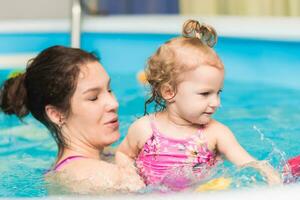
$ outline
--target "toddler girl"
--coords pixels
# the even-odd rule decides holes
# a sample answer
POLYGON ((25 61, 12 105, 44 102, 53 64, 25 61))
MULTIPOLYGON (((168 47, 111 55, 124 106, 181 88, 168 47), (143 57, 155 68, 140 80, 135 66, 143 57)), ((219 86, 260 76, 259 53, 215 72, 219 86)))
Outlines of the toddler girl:
POLYGON ((261 171, 267 178, 270 184, 278 183, 282 180, 274 169, 265 162, 258 162, 242 148, 228 127, 213 119, 212 116, 220 105, 220 94, 223 88, 224 76, 224 65, 216 53, 212 48, 218 39, 215 30, 210 26, 201 24, 194 20, 189 20, 184 23, 182 36, 174 38, 164 44, 150 57, 145 71, 147 80, 150 85, 152 94, 145 104, 145 112, 147 104, 154 102, 158 111, 152 114, 144 116, 133 123, 130 127, 127 135, 117 150, 134 159, 140 175, 147 185, 163 185, 172 190, 181 190, 188 187, 196 180, 201 180, 207 176, 211 168, 216 162, 219 155, 223 155, 230 161, 239 166, 250 165, 261 171))

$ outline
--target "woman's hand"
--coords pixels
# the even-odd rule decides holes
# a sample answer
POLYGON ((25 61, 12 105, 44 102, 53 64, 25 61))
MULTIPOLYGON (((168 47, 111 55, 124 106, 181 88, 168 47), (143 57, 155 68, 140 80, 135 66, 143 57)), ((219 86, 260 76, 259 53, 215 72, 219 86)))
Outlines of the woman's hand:
POLYGON ((134 165, 134 160, 130 158, 126 155, 121 152, 117 151, 115 156, 116 162, 121 171, 121 182, 128 186, 127 187, 129 191, 137 191, 145 187, 145 185, 143 181, 139 175, 137 174, 137 170, 135 166, 134 165))

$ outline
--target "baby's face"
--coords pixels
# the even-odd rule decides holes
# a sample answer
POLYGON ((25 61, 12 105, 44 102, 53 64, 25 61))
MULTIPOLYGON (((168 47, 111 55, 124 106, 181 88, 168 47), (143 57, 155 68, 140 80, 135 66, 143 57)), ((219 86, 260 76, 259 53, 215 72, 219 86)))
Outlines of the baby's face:
POLYGON ((180 117, 189 122, 195 124, 207 124, 210 120, 212 116, 220 105, 220 93, 223 87, 224 75, 224 70, 208 65, 201 65, 193 70, 184 73, 182 80, 177 87, 177 92, 174 98, 174 102, 171 107, 180 117))

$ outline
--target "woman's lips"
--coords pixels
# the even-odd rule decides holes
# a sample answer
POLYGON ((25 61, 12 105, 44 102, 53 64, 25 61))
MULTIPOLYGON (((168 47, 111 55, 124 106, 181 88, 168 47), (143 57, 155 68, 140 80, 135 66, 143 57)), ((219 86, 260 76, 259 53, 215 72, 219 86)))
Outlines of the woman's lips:
POLYGON ((203 114, 210 115, 211 115, 215 112, 206 112, 203 114))
POLYGON ((105 125, 110 127, 114 129, 117 129, 119 127, 119 123, 118 118, 114 118, 104 123, 105 125))

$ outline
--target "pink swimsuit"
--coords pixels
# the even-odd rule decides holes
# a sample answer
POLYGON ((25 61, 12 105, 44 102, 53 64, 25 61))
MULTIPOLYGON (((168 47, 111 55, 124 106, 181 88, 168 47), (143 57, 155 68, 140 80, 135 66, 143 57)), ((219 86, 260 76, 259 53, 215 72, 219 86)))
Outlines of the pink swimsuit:
POLYGON ((70 156, 66 158, 57 164, 56 165, 53 169, 53 171, 57 171, 56 172, 61 170, 62 167, 69 162, 76 159, 81 158, 85 158, 84 156, 76 155, 72 156, 70 156))
POLYGON ((209 170, 216 162, 216 153, 211 151, 207 148, 207 144, 203 135, 203 130, 199 129, 195 135, 185 139, 176 139, 165 136, 157 129, 152 118, 150 120, 152 131, 152 135, 146 142, 139 154, 136 160, 136 164, 139 174, 143 178, 146 185, 155 186, 164 186, 171 190, 176 191, 184 189, 190 186, 197 181, 198 181, 207 176, 209 170))

